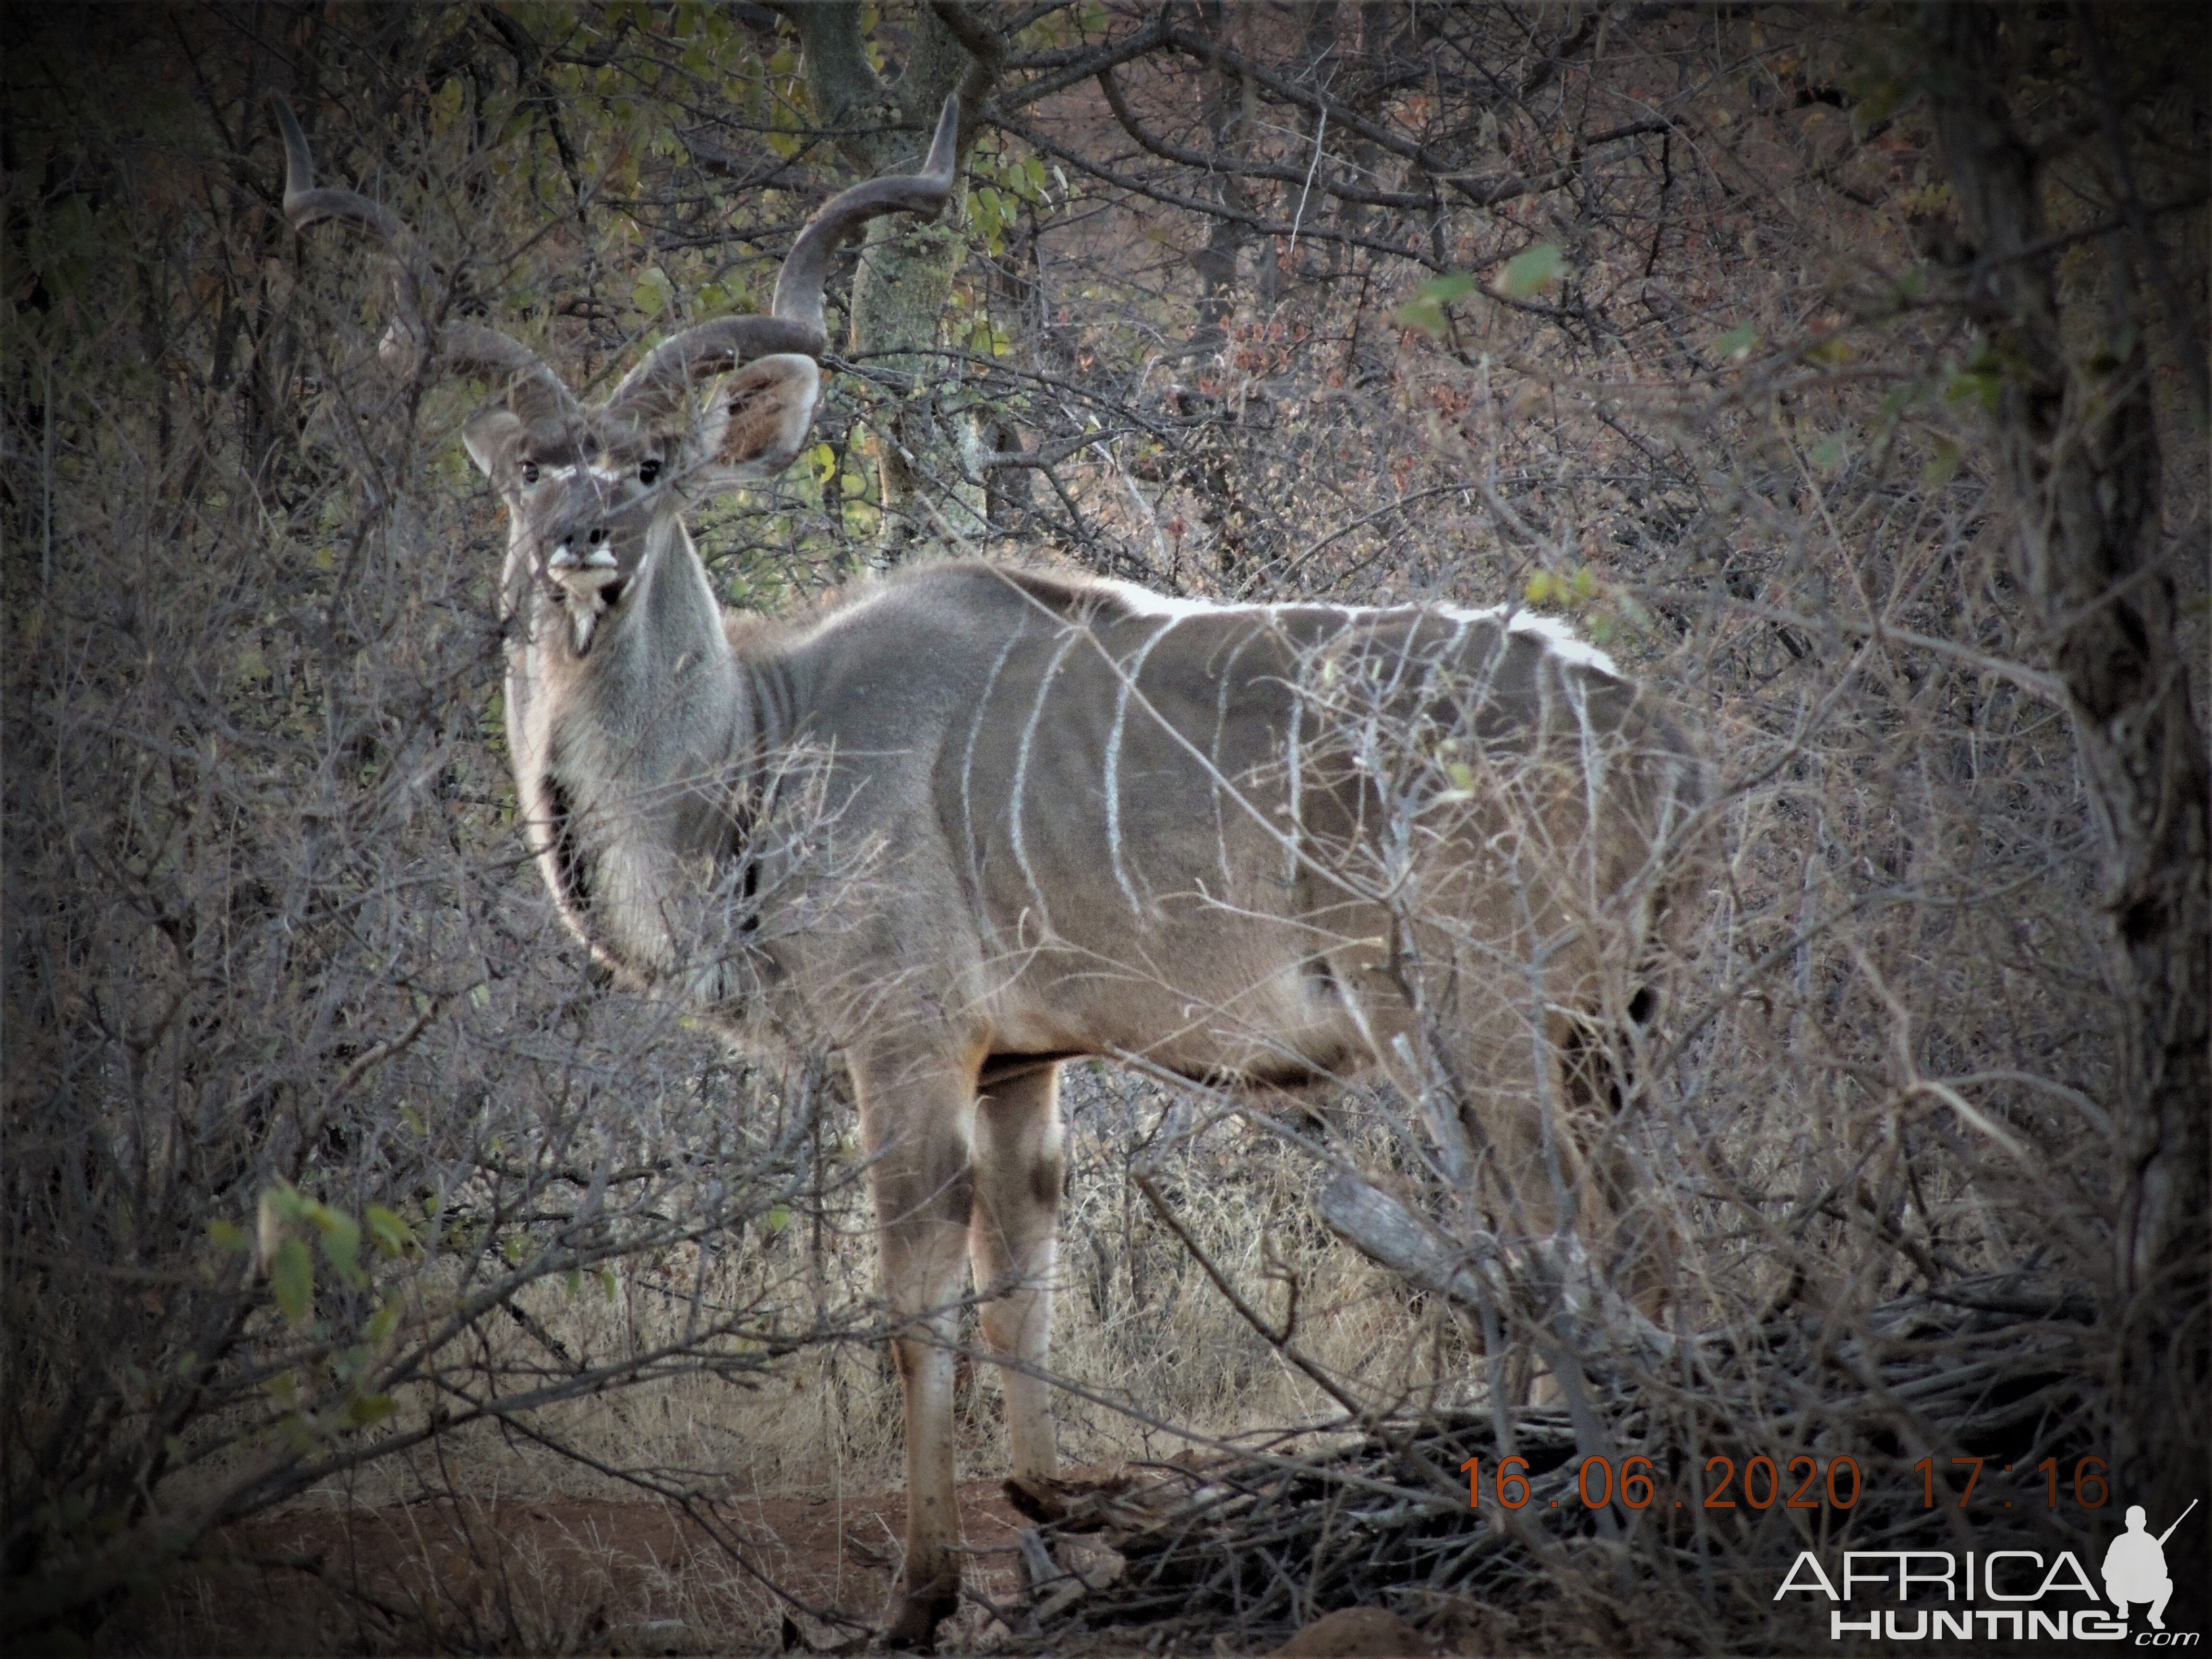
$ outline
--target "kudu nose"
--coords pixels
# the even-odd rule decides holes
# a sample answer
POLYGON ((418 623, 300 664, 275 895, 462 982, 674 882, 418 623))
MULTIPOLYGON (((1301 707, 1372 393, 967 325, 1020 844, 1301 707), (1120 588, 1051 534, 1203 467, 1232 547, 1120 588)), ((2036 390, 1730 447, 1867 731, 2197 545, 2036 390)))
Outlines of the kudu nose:
POLYGON ((611 568, 617 562, 612 550, 607 544, 609 533, 605 525, 594 525, 580 532, 572 528, 561 534, 548 561, 550 569, 563 570, 582 568, 611 568), (580 539, 588 552, 579 551, 580 539))

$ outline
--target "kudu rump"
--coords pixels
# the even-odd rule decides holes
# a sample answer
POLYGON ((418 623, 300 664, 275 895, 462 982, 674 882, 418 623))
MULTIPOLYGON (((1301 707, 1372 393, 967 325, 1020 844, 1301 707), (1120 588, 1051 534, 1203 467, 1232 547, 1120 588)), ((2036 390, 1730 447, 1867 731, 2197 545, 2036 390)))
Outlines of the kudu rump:
POLYGON ((1427 1120, 1469 1212, 1501 1238, 1613 1237, 1603 1054, 1651 1012, 1643 975, 1666 917, 1668 869, 1700 796, 1698 763, 1654 700, 1557 627, 1530 617, 1434 606, 1217 605, 1164 598, 1123 583, 960 562, 914 568, 789 622, 724 615, 682 520, 693 503, 738 483, 773 478, 801 449, 818 395, 825 264, 841 241, 875 215, 937 212, 951 185, 957 111, 947 106, 922 173, 860 184, 823 207, 783 264, 770 313, 702 324, 655 347, 601 404, 585 405, 526 347, 472 324, 428 329, 405 225, 357 194, 313 187, 306 140, 285 112, 290 219, 353 218, 390 243, 398 274, 393 340, 493 377, 499 393, 464 435, 509 514, 507 722, 524 818, 544 877, 570 926, 621 975, 678 994, 726 1024, 842 1055, 861 1112, 905 1411, 908 1516, 905 1568, 888 1614, 893 1640, 921 1644, 957 1605, 960 1573, 951 1417, 957 1313, 971 1263, 986 1340, 1001 1356, 1014 1484, 1033 1508, 1058 1502, 1044 1365, 1063 1170, 1058 1067, 1073 1056, 1115 1056, 1224 1087, 1303 1085, 1377 1064, 1406 1091, 1458 1104, 1427 1120))

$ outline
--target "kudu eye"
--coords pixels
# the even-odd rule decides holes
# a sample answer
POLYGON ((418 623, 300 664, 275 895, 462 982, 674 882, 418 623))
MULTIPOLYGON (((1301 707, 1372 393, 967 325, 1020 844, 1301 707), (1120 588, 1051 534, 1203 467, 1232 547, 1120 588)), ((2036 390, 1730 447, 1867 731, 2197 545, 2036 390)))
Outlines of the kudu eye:
POLYGON ((533 484, 539 480, 539 469, 535 462, 525 462, 520 469, 523 483, 533 484))
POLYGON ((662 470, 662 461, 657 457, 647 457, 640 462, 637 470, 637 478, 641 485, 650 486, 656 482, 662 470))

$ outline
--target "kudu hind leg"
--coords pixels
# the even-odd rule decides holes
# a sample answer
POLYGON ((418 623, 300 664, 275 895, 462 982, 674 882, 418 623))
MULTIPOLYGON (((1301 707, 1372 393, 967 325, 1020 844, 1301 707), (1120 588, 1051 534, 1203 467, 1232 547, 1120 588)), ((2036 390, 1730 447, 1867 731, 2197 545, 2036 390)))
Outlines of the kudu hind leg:
POLYGON ((896 1327, 890 1346, 902 1385, 908 1489, 907 1559, 887 1610, 886 1639, 894 1646, 927 1646, 941 1620, 958 1609, 961 1579, 961 1530, 955 1481, 953 1406, 957 1304, 963 1295, 968 1238, 974 1207, 972 1162, 975 1104, 971 1077, 963 1069, 880 1066, 854 1066, 881 1242, 883 1291, 896 1327))
POLYGON ((978 1103, 974 1161, 975 1204, 969 1242, 977 1290, 988 1297, 980 1314, 983 1334, 994 1352, 1013 1364, 1001 1364, 1001 1376, 1013 1480, 1046 1504, 1057 1468, 1047 1383, 1034 1373, 1048 1358, 1052 1312, 1052 1283, 1066 1164, 1058 1094, 1058 1067, 1053 1065, 988 1086, 978 1103))

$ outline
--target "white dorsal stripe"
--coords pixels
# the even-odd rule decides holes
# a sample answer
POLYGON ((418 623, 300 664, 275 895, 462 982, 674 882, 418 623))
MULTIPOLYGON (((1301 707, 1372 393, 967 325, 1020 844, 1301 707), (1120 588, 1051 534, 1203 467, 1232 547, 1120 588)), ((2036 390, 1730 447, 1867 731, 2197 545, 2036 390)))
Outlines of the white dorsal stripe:
MULTIPOLYGON (((1540 641, 1548 653, 1563 660, 1620 678, 1620 666, 1607 653, 1581 638, 1569 625, 1555 618, 1523 609, 1497 605, 1477 608, 1415 602, 1407 607, 1462 623, 1480 622, 1504 625, 1510 633, 1540 641)), ((1322 601, 1229 605, 1162 594, 1119 579, 1097 578, 1091 585, 1116 597, 1135 616, 1184 618, 1242 614, 1265 617, 1289 609, 1324 608, 1356 617, 1363 607, 1341 606, 1322 601)))
POLYGON ((1233 611, 1260 611, 1272 607, 1229 606, 1159 593, 1129 582, 1110 578, 1096 578, 1092 585, 1119 598, 1133 614, 1148 617, 1165 617, 1179 619, 1200 616, 1224 614, 1233 611))
POLYGON ((1460 620, 1504 623, 1511 633, 1543 641, 1547 652, 1566 661, 1620 678, 1621 671, 1607 653, 1579 637, 1569 626, 1554 618, 1521 609, 1495 605, 1474 609, 1449 606, 1434 607, 1437 614, 1460 620))

